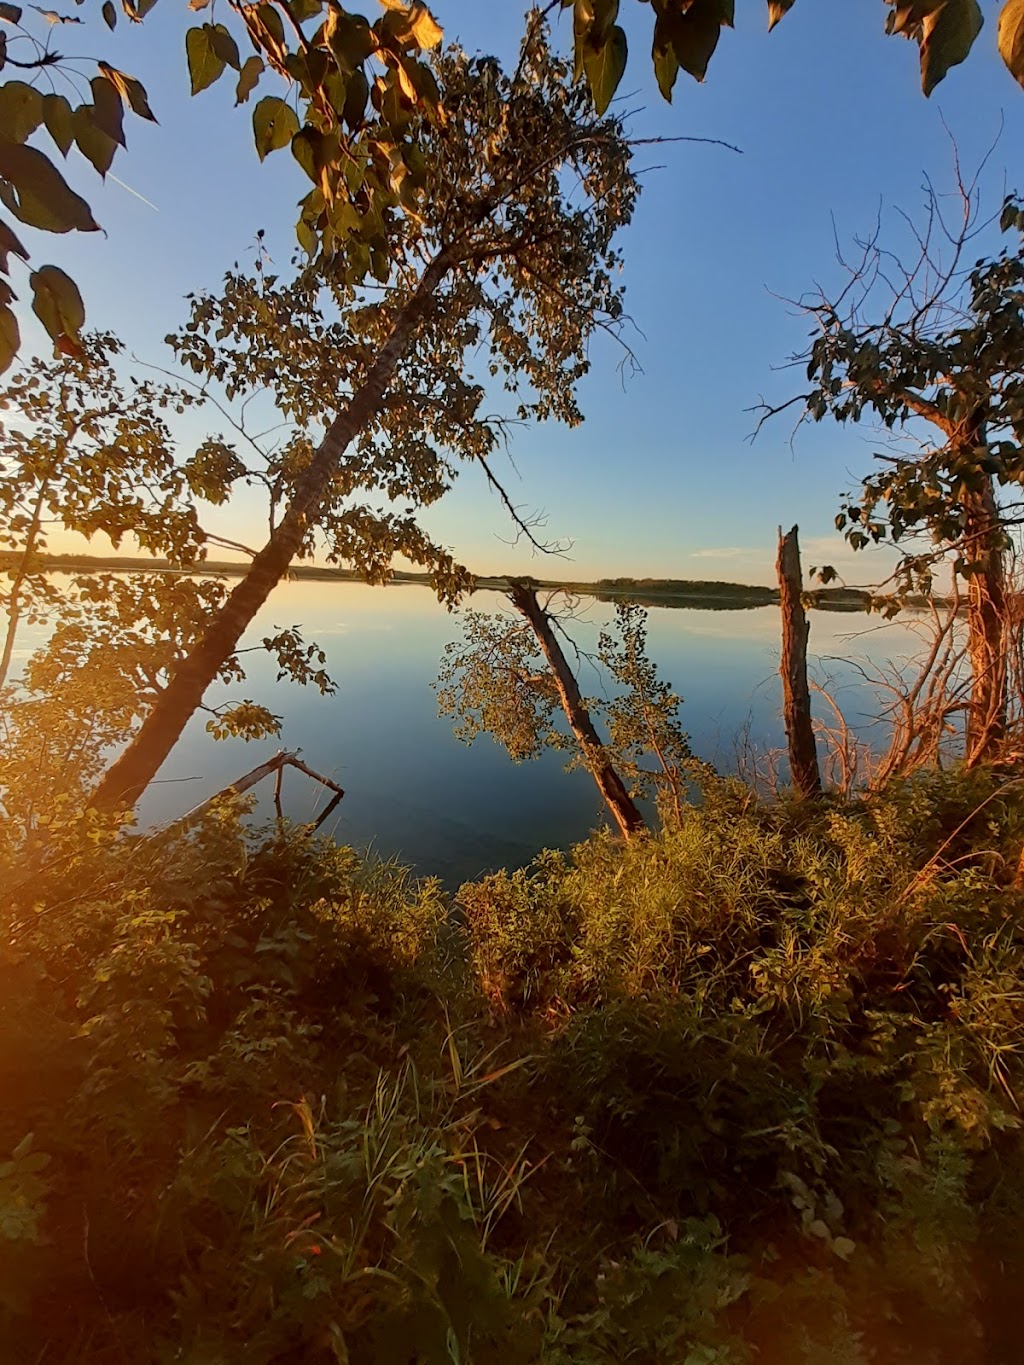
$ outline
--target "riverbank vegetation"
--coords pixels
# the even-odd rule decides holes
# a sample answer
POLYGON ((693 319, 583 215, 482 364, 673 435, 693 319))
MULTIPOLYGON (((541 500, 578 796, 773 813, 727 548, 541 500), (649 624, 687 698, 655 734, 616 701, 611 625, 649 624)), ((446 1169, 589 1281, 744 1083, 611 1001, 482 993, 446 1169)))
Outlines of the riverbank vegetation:
POLYGON ((755 1362, 1011 1360, 1021 1259, 1022 898, 1018 875, 1024 820, 1017 781, 982 773, 930 775, 854 801, 760 803, 743 787, 716 779, 677 826, 627 846, 597 834, 567 855, 546 852, 529 868, 464 886, 455 897, 294 830, 253 832, 225 805, 195 827, 120 839, 102 819, 77 817, 50 826, 48 859, 33 870, 7 840, 1 1058, 4 1105, 0 1124, 0 1306, 4 1360, 349 1361, 755 1362))

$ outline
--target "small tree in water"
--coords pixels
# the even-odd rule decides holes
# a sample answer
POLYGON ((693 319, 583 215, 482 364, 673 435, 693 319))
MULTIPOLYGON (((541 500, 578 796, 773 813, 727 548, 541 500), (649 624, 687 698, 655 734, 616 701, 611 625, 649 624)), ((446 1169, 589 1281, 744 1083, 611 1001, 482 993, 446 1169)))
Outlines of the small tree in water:
POLYGON ((646 650, 646 612, 634 603, 617 603, 614 626, 600 632, 596 656, 586 656, 605 675, 612 689, 610 697, 584 697, 557 636, 564 635, 564 623, 550 610, 551 598, 541 607, 533 590, 517 583, 511 597, 520 618, 471 611, 464 614, 462 638, 446 646, 436 686, 440 713, 454 719, 456 736, 470 744, 479 734, 488 733, 518 762, 536 757, 547 748, 569 753, 569 767, 582 766, 590 772, 621 834, 628 839, 646 827, 636 802, 654 800, 663 825, 680 824, 689 787, 709 770, 695 758, 677 717, 682 700, 660 677, 646 650), (555 722, 561 709, 569 733, 555 722), (607 739, 601 738, 597 725, 605 727, 607 739))

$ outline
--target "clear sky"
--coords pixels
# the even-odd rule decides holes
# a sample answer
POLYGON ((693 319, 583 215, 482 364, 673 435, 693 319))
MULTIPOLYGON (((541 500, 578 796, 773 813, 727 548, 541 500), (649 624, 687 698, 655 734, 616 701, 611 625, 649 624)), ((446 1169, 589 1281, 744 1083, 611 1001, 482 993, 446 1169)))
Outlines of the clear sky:
MULTIPOLYGON (((919 210, 925 173, 941 188, 951 183, 951 131, 967 169, 975 167, 1003 129, 983 180, 988 207, 997 208, 1006 187, 1024 187, 1024 97, 996 54, 997 0, 981 0, 987 22, 969 62, 953 70, 929 102, 919 92, 916 45, 884 35, 883 0, 801 0, 769 36, 764 0, 740 0, 736 30, 724 32, 704 86, 680 75, 671 107, 658 96, 649 63, 651 8, 621 0, 633 56, 621 90, 638 134, 722 138, 743 150, 685 144, 650 149, 638 216, 624 237, 628 310, 638 330, 630 337, 644 370, 623 382, 613 347, 599 344, 581 396, 587 421, 573 432, 546 425, 517 432, 506 474, 513 498, 547 513, 547 533, 575 541, 568 571, 580 578, 622 575, 770 580, 777 524, 799 522, 808 562, 834 562, 861 582, 879 574, 860 556, 852 567, 832 529, 838 495, 868 466, 879 443, 866 428, 805 427, 791 447, 792 420, 778 418, 751 445, 752 407, 762 394, 778 402, 798 388, 802 373, 772 370, 803 345, 807 326, 784 302, 819 281, 836 280, 832 220, 843 238, 871 228, 880 209, 898 239, 897 207, 919 210)), ((305 191, 305 176, 283 151, 259 166, 252 144, 249 106, 235 109, 230 78, 190 99, 183 36, 194 16, 168 0, 138 26, 88 30, 106 59, 144 80, 161 126, 126 120, 130 150, 116 159, 112 172, 149 204, 109 179, 104 187, 74 152, 68 178, 88 196, 107 237, 31 238, 34 259, 66 266, 84 289, 91 324, 113 328, 143 359, 171 363, 161 338, 184 318, 186 292, 216 285, 223 270, 248 253, 261 226, 281 267, 288 261, 296 201, 305 191)), ((470 469, 428 519, 428 527, 477 572, 516 570, 546 576, 554 567, 506 544, 512 530, 476 471, 470 469)), ((522 30, 523 0, 435 0, 433 8, 449 37, 508 59, 522 30)), ((243 506, 217 528, 248 541, 259 534, 243 506)))

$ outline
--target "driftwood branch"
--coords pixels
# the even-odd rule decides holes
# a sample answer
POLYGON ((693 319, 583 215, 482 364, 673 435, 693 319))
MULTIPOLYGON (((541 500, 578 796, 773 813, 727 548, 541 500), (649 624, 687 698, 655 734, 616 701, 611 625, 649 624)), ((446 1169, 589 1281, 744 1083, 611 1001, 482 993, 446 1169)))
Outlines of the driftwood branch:
POLYGON ((176 820, 172 822, 171 827, 193 822, 213 806, 219 799, 231 795, 239 795, 250 789, 266 777, 274 773, 278 774, 277 792, 280 793, 280 778, 285 766, 293 767, 307 775, 334 793, 334 797, 313 827, 318 828, 345 795, 343 789, 331 779, 317 772, 300 760, 297 753, 282 750, 263 763, 208 798, 176 820))

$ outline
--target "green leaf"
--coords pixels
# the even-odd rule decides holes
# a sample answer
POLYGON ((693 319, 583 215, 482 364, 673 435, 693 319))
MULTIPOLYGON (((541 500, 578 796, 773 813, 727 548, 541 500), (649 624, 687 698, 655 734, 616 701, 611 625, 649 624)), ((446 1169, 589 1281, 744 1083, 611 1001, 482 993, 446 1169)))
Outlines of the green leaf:
POLYGON ((115 28, 117 19, 116 9, 111 0, 104 0, 101 9, 102 16, 108 27, 112 32, 115 28))
POLYGON ((228 66, 239 72, 241 63, 237 44, 227 28, 222 24, 212 26, 210 41, 215 54, 228 66))
POLYGON ((607 109, 624 72, 627 61, 627 41, 625 31, 617 24, 611 30, 604 44, 596 51, 588 49, 584 54, 584 68, 597 114, 602 117, 607 109))
POLYGON ((253 55, 247 59, 241 69, 236 89, 236 105, 246 102, 249 96, 258 83, 265 68, 262 60, 259 56, 253 55))
POLYGON ((0 143, 0 176, 8 183, 3 188, 2 199, 23 223, 57 233, 100 230, 86 201, 70 189, 63 177, 49 159, 36 149, 13 143, 0 143))
POLYGON ((347 82, 342 116, 347 127, 351 130, 358 128, 364 120, 366 107, 369 96, 369 83, 362 69, 356 69, 347 82))
POLYGON ((299 129, 298 119, 294 111, 284 100, 268 95, 259 101, 253 112, 253 124, 256 149, 261 161, 272 151, 288 146, 299 129))
POLYGON ((721 30, 721 21, 713 0, 695 0, 694 4, 686 13, 673 16, 671 20, 671 40, 673 49, 679 65, 699 82, 704 80, 708 65, 718 43, 721 30))
POLYGON ((656 43, 653 50, 653 60, 655 73, 659 89, 666 100, 671 103, 673 90, 679 70, 679 63, 674 51, 670 42, 662 45, 656 43))
POLYGON ((999 51, 1008 69, 1018 83, 1024 86, 1024 0, 1007 0, 1000 14, 998 32, 999 51))
POLYGON ((52 139, 65 158, 74 142, 73 113, 70 104, 64 96, 54 93, 43 96, 43 121, 52 139))
POLYGON ((20 346, 20 333, 17 319, 13 311, 8 306, 2 306, 0 310, 0 374, 7 370, 15 357, 20 346))
POLYGON ((101 75, 91 78, 90 85, 93 95, 92 120, 96 127, 121 146, 126 145, 123 129, 123 106, 120 94, 111 81, 101 75))
POLYGON ((311 260, 315 254, 317 246, 317 236, 305 219, 300 218, 296 226, 296 234, 299 244, 311 260))
POLYGON ((22 143, 35 131, 43 120, 43 97, 37 89, 19 80, 12 80, 0 85, 0 124, 5 140, 22 143))
POLYGON ((319 170, 321 162, 320 150, 324 141, 324 136, 316 129, 307 125, 300 129, 291 140, 292 154, 314 184, 319 184, 320 180, 319 170))
POLYGON ((117 143, 96 124, 93 105, 82 105, 73 112, 75 142, 82 154, 86 157, 101 176, 105 176, 116 154, 117 143))
POLYGON ((30 277, 30 284, 33 290, 33 310, 55 343, 59 345, 65 340, 78 343, 80 330, 85 321, 85 308, 78 288, 67 274, 55 266, 47 265, 33 272, 30 277))
POLYGON ((195 95, 215 82, 226 68, 226 63, 222 56, 218 54, 214 45, 214 27, 208 24, 189 29, 186 35, 186 51, 191 84, 191 94, 195 95))
POLYGON ((922 25, 921 59, 922 89, 928 97, 951 67, 965 61, 983 25, 983 16, 977 0, 947 0, 938 8, 924 17, 922 25))
POLYGON ((324 26, 324 38, 339 68, 345 76, 349 76, 366 61, 376 47, 376 40, 365 19, 360 16, 343 14, 335 5, 328 10, 324 26))
POLYGON ((769 31, 771 31, 792 7, 796 0, 768 0, 769 31))

